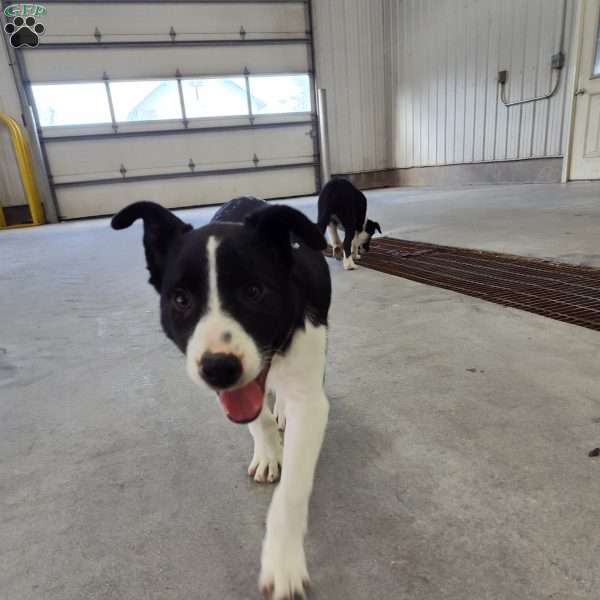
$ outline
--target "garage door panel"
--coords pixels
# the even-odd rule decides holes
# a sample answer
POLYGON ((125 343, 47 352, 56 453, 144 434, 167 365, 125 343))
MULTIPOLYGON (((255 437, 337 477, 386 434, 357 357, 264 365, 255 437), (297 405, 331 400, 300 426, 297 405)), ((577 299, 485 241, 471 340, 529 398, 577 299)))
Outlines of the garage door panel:
POLYGON ((105 72, 112 79, 128 80, 142 78, 173 78, 178 69, 183 77, 194 77, 206 75, 240 75, 246 67, 251 73, 302 73, 308 71, 308 55, 306 45, 299 43, 272 47, 259 45, 216 47, 171 47, 167 49, 159 47, 112 49, 44 50, 40 48, 25 51, 26 64, 29 80, 34 83, 90 81, 101 81, 105 72))
POLYGON ((111 214, 133 201, 143 199, 158 200, 170 208, 221 203, 243 194, 271 198, 315 193, 319 161, 314 148, 311 79, 311 39, 306 2, 54 2, 50 0, 43 21, 46 28, 40 47, 19 49, 25 84, 37 107, 38 128, 43 124, 42 138, 61 217, 69 219, 111 214), (260 75, 289 75, 293 77, 268 79, 260 75), (229 80, 249 73, 248 80, 229 80), (178 88, 176 78, 183 78, 178 88))
POLYGON ((139 200, 152 200, 170 208, 223 203, 232 198, 243 195, 251 195, 266 199, 289 196, 311 195, 315 193, 314 170, 310 167, 252 173, 229 174, 225 176, 209 176, 103 185, 78 186, 56 189, 61 217, 67 219, 113 214, 130 203, 139 200))
MULTIPOLYGON (((230 128, 234 132, 236 127, 248 127, 249 123, 248 115, 236 117, 228 116, 222 117, 188 119, 188 127, 186 128, 182 120, 165 120, 119 123, 118 130, 120 134, 136 133, 163 132, 175 130, 191 134, 198 129, 210 129, 214 127, 230 128)), ((115 136, 111 123, 106 124, 70 126, 56 126, 42 128, 44 140, 67 137, 71 139, 93 135, 106 135, 115 136)), ((258 115, 253 116, 255 126, 266 125, 273 125, 281 123, 304 123, 311 115, 306 113, 258 115)))
POLYGON ((110 179, 112 184, 117 180, 133 180, 140 177, 151 179, 157 179, 164 176, 175 176, 186 175, 193 172, 197 173, 218 172, 231 169, 243 169, 249 172, 265 167, 275 167, 279 168, 287 166, 293 167, 300 164, 305 165, 313 162, 313 155, 300 158, 272 159, 264 159, 255 165, 252 160, 245 160, 234 163, 226 161, 209 165, 196 165, 193 171, 185 164, 162 167, 152 166, 133 169, 127 168, 126 175, 123 176, 118 165, 114 170, 106 171, 91 172, 81 175, 68 175, 53 177, 54 184, 58 186, 65 184, 82 183, 80 182, 91 183, 96 182, 100 185, 110 179))
POLYGON ((158 4, 139 5, 121 4, 75 6, 71 4, 47 4, 48 11, 42 20, 46 26, 46 35, 41 39, 42 44, 61 42, 96 42, 94 35, 96 28, 101 32, 103 41, 171 41, 169 33, 172 26, 176 34, 176 40, 231 39, 240 39, 240 27, 244 28, 247 39, 301 37, 305 36, 305 22, 304 7, 302 3, 282 4, 251 4, 247 5, 231 4, 185 4, 166 2, 158 4))
POLYGON ((218 132, 134 138, 124 138, 70 142, 56 142, 48 144, 47 151, 51 172, 56 183, 120 176, 121 165, 125 166, 128 176, 179 172, 187 170, 191 158, 198 170, 245 166, 254 167, 253 156, 257 156, 259 165, 285 164, 312 161, 314 151, 310 124, 299 126, 271 129, 218 132))

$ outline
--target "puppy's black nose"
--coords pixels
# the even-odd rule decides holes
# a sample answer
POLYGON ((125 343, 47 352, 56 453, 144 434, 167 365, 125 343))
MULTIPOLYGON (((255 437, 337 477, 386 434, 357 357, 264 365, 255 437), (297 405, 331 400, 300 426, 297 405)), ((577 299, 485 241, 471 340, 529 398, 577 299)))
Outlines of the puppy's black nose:
POLYGON ((238 357, 232 354, 220 353, 211 353, 207 352, 202 355, 200 366, 200 375, 211 387, 223 389, 232 386, 238 381, 242 373, 242 364, 238 357))

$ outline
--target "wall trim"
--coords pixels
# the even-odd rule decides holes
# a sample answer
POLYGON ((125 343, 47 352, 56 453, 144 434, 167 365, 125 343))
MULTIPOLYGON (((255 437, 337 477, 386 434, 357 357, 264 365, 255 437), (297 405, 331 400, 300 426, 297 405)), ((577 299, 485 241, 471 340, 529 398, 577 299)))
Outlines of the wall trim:
POLYGON ((576 99, 575 94, 578 84, 581 65, 581 56, 583 40, 584 12, 584 0, 577 0, 575 15, 575 22, 573 30, 572 44, 570 50, 569 75, 566 84, 566 88, 567 100, 565 108, 565 157, 562 170, 561 180, 564 184, 569 180, 572 160, 572 151, 576 105, 576 99))
POLYGON ((446 186, 488 184, 547 183, 559 183, 561 180, 563 157, 547 157, 545 158, 459 164, 393 169, 356 173, 338 174, 333 176, 350 179, 356 186, 362 189, 370 189, 384 187, 417 186, 446 186))

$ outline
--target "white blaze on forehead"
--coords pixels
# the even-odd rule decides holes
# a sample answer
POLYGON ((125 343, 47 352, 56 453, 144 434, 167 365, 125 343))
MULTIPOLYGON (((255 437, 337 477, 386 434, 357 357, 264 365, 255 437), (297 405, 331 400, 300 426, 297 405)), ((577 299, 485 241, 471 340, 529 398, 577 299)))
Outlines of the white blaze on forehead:
MULTIPOLYGON (((186 351, 186 366, 189 377, 196 383, 202 383, 199 374, 199 364, 204 353, 223 353, 236 355, 242 363, 243 370, 239 385, 245 385, 258 376, 262 367, 262 359, 255 342, 248 334, 240 323, 222 310, 221 300, 218 285, 218 274, 217 253, 220 241, 215 237, 210 235, 206 244, 206 251, 208 272, 207 285, 207 305, 206 310, 201 316, 188 343, 186 351)), ((230 291, 235 294, 235 289, 230 291)))
POLYGON ((208 273, 208 283, 209 287, 208 292, 208 312, 215 311, 220 311, 220 300, 218 292, 216 253, 219 242, 214 236, 209 236, 207 243, 208 273))

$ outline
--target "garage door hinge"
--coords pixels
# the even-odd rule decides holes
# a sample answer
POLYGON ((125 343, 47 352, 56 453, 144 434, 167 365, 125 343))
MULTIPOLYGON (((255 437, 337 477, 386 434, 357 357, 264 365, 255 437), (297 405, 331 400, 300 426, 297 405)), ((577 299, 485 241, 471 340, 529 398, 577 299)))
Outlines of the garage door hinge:
POLYGON ((123 164, 121 164, 119 170, 123 178, 125 178, 127 173, 127 170, 123 164))
POLYGON ((96 40, 99 44, 100 41, 101 43, 102 35, 98 27, 96 27, 94 31, 94 36, 96 40))
POLYGON ((259 163, 259 159, 256 153, 254 153, 252 161, 253 162, 255 167, 257 167, 259 163))
POLYGON ((241 39, 244 40, 245 40, 246 36, 246 32, 243 26, 243 24, 240 28, 239 33, 241 39))
POLYGON ((195 170, 196 166, 192 158, 191 157, 188 164, 189 170, 193 172, 195 170))
POLYGON ((173 26, 171 26, 169 31, 169 35, 172 42, 175 42, 176 36, 177 34, 173 26))

